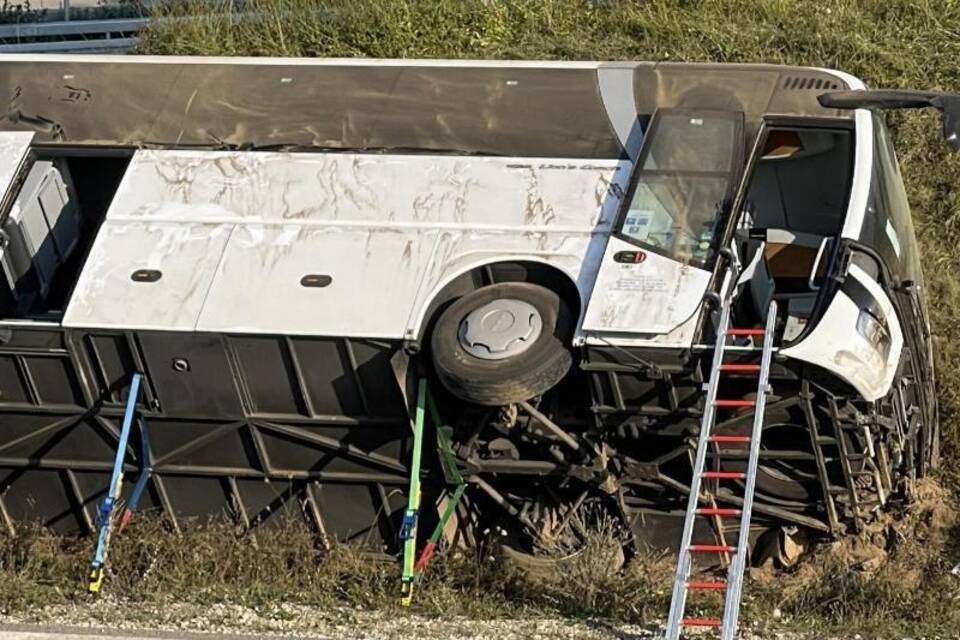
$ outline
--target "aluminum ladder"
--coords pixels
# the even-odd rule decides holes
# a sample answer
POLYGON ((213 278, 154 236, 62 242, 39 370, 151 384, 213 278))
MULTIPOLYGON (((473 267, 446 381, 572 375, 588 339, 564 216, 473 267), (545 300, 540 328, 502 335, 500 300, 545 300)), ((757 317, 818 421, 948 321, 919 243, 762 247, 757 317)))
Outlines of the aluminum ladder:
POLYGON ((766 399, 770 391, 768 382, 773 350, 773 338, 777 312, 776 301, 770 304, 764 328, 735 329, 730 327, 730 308, 732 300, 730 295, 723 298, 709 381, 705 386, 706 397, 693 469, 690 491, 666 631, 666 640, 678 640, 684 627, 708 627, 719 628, 722 640, 733 640, 736 635, 744 574, 749 555, 749 528, 752 509, 766 399), (727 545, 721 536, 720 544, 694 543, 692 539, 697 517, 739 518, 739 534, 736 546, 727 545), (701 507, 701 489, 704 480, 743 480, 742 508, 701 507), (684 617, 689 590, 726 590, 722 619, 684 617), (731 554, 726 581, 690 581, 693 553, 712 553, 731 554), (753 407, 754 417, 750 436, 713 434, 718 409, 753 407), (726 373, 757 374, 758 380, 755 400, 739 399, 717 399, 721 377, 726 373), (747 471, 705 470, 708 449, 715 445, 717 458, 721 460, 725 445, 749 445, 747 471), (729 363, 724 361, 729 337, 747 337, 762 338, 760 364, 729 363))

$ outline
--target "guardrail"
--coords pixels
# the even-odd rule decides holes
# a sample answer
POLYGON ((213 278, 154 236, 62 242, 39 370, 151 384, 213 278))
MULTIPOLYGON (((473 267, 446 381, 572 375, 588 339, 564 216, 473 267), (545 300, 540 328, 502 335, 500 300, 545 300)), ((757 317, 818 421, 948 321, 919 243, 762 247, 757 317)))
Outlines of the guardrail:
POLYGON ((28 23, 0 25, 0 53, 88 52, 111 51, 122 51, 132 49, 139 41, 137 34, 147 26, 148 18, 129 18, 125 19, 64 21, 43 23, 28 23))

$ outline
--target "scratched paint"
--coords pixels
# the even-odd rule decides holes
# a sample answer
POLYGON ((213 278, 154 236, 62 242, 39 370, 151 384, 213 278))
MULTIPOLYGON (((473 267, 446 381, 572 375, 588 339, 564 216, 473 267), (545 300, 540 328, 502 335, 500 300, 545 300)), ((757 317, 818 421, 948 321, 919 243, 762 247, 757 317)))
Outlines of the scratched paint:
POLYGON ((64 325, 394 338, 403 338, 422 324, 422 313, 440 286, 467 268, 504 259, 532 259, 556 266, 576 281, 592 240, 608 235, 613 217, 604 213, 609 185, 623 169, 619 161, 419 155, 172 151, 147 150, 136 153, 120 186, 67 309, 64 325), (140 267, 160 270, 164 277, 153 283, 134 282, 129 275, 140 267), (311 274, 331 277, 327 287, 303 287, 300 279, 311 274), (159 229, 183 229, 183 245, 155 235, 159 229), (207 233, 204 241, 192 234, 207 233))
POLYGON ((587 231, 598 212, 597 194, 609 180, 618 162, 435 155, 389 155, 383 154, 148 151, 136 153, 107 217, 193 217, 190 208, 170 209, 168 204, 215 205, 235 220, 382 223, 442 223, 446 224, 573 227, 587 231))

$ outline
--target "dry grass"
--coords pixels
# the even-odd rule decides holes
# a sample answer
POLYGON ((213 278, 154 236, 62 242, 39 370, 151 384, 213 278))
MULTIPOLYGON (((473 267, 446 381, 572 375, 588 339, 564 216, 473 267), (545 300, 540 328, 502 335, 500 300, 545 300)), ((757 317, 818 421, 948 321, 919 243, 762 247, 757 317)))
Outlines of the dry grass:
POLYGON ((818 549, 794 571, 786 575, 759 575, 751 584, 747 606, 757 619, 766 619, 777 608, 783 617, 780 625, 799 628, 822 627, 870 632, 882 637, 898 634, 916 635, 955 632, 960 628, 960 578, 951 571, 960 561, 960 521, 945 490, 932 481, 920 485, 916 502, 898 514, 891 514, 873 525, 861 536, 844 539, 818 549))
MULTIPOLYGON (((275 523, 270 529, 239 536, 232 525, 214 522, 185 529, 182 534, 174 534, 161 520, 145 517, 113 541, 104 592, 131 600, 156 604, 171 600, 202 605, 225 601, 270 611, 281 603, 316 606, 321 608, 398 609, 399 567, 393 559, 372 556, 351 545, 338 545, 329 550, 320 549, 314 536, 298 522, 275 523)), ((661 554, 637 557, 625 570, 611 569, 611 536, 602 533, 587 541, 584 551, 564 564, 562 577, 536 579, 508 567, 489 556, 475 553, 439 554, 417 590, 414 612, 430 616, 463 616, 479 618, 549 614, 576 617, 598 616, 631 622, 645 622, 657 618, 668 602, 672 560, 661 554)), ((85 579, 95 540, 63 538, 37 527, 25 527, 14 537, 0 535, 0 612, 10 613, 50 606, 88 602, 85 579)))

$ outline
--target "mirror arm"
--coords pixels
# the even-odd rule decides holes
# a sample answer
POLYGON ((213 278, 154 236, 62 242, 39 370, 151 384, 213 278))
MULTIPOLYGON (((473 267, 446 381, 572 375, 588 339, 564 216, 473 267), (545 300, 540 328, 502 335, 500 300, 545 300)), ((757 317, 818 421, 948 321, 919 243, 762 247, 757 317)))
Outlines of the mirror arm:
POLYGON ((960 151, 960 95, 925 91, 893 90, 849 90, 847 91, 836 91, 820 94, 817 98, 820 105, 826 108, 845 109, 901 109, 934 108, 941 113, 942 133, 947 144, 955 151, 960 151))

